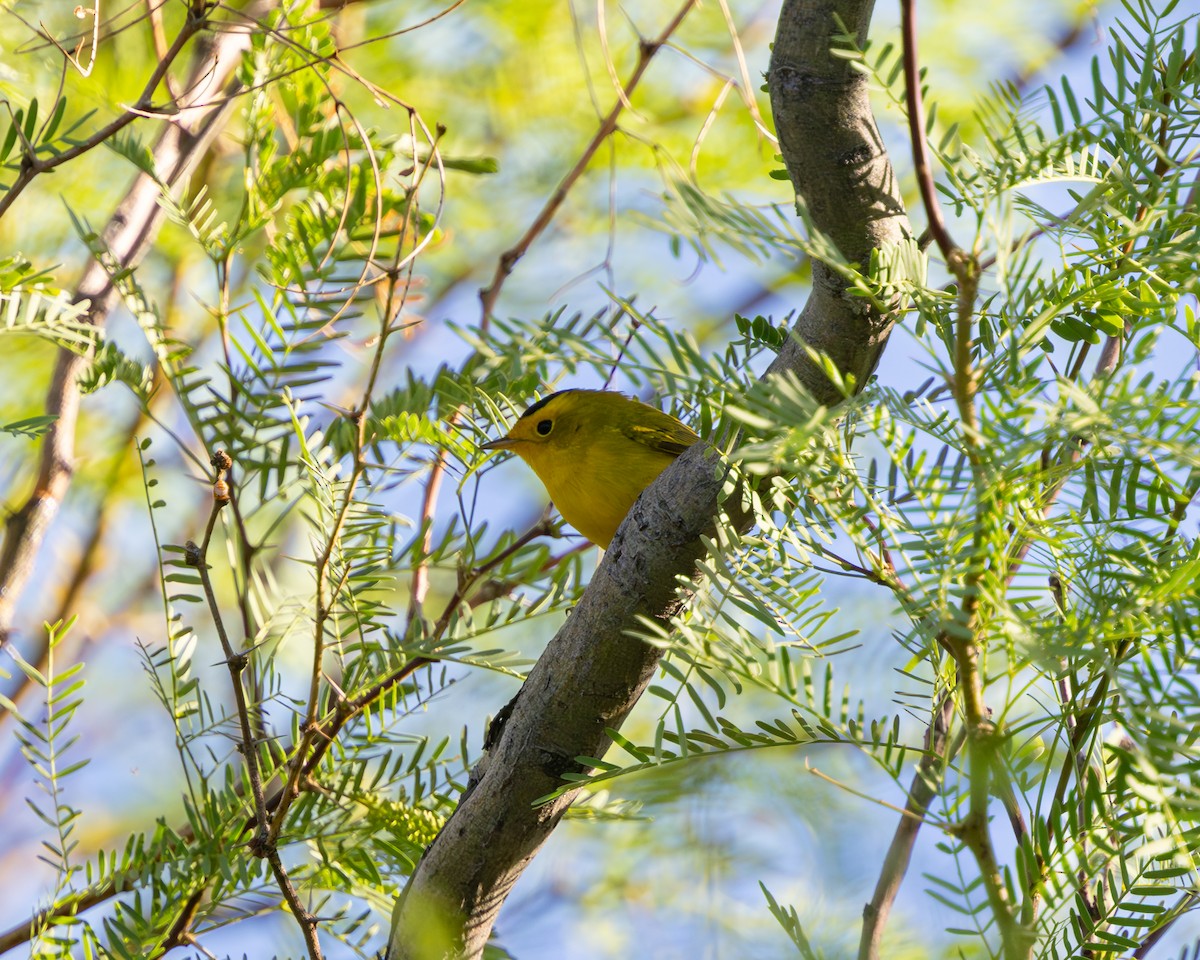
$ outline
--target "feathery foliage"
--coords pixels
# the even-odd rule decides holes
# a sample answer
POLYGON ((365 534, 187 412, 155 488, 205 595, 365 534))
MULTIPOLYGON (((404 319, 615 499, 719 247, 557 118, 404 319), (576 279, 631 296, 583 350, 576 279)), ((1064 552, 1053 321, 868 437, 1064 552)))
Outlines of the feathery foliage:
MULTIPOLYGON (((460 292, 477 220, 505 218, 494 145, 466 148, 418 107, 365 80, 325 13, 292 0, 245 14, 205 8, 212 27, 250 26, 234 82, 230 134, 182 194, 159 179, 154 147, 130 126, 102 137, 120 171, 150 174, 169 225, 150 259, 130 268, 96 228, 93 197, 68 198, 75 250, 108 270, 127 325, 105 329, 67 293, 68 273, 13 254, 0 261, 0 333, 6 342, 43 341, 84 356, 82 392, 136 407, 132 442, 162 614, 129 630, 170 756, 170 809, 125 834, 84 841, 78 729, 85 664, 62 666, 66 626, 48 627, 43 666, 9 642, 4 651, 36 695, 0 699, 30 774, 49 885, 5 947, 29 940, 36 956, 150 957, 217 943, 283 913, 280 951, 312 933, 328 956, 374 956, 397 892, 464 793, 493 712, 585 589, 591 558, 554 519, 532 513, 513 531, 496 491, 505 476, 478 449, 535 398, 564 385, 609 385, 661 399, 715 445, 729 470, 724 501, 753 513, 749 533, 720 516, 675 618, 643 623, 639 636, 665 653, 647 696, 605 757, 582 757, 554 796, 586 788, 575 821, 635 825, 639 783, 768 757, 864 822, 920 821, 922 893, 946 929, 889 932, 884 955, 1063 958, 1141 955, 1192 918, 1198 895, 1200 544, 1194 533, 1200 477, 1196 247, 1200 81, 1196 15, 1177 3, 1128 0, 1089 76, 1030 89, 998 81, 968 116, 942 126, 937 61, 929 63, 926 132, 952 228, 982 267, 971 303, 916 237, 852 264, 791 205, 767 201, 769 156, 744 180, 756 189, 726 192, 665 148, 649 150, 664 191, 637 216, 703 265, 751 262, 800 273, 816 257, 850 281, 853 295, 900 312, 908 369, 889 368, 833 411, 817 405, 793 378, 755 379, 785 343, 791 316, 735 315, 688 326, 603 283, 602 302, 473 317, 460 292), (869 630, 836 588, 847 581, 881 611, 869 630), (904 815, 924 784, 930 799, 904 815)), ((77 107, 71 80, 47 116, 32 97, 0 123, 0 177, 13 190, 38 166, 86 147, 99 120, 77 107)), ((848 953, 803 903, 764 877, 762 912, 779 922, 772 943, 809 959, 848 953)), ((897 46, 838 44, 894 109, 906 106, 897 46)), ((0 431, 29 446, 57 417, 23 408, 0 431)), ((199 9, 155 12, 174 38, 199 9)), ((415 91, 433 97, 413 65, 398 65, 415 91)), ((857 923, 861 896, 829 909, 857 923)), ((750 133, 717 133, 751 156, 750 133)), ((654 135, 677 138, 670 112, 654 135)))

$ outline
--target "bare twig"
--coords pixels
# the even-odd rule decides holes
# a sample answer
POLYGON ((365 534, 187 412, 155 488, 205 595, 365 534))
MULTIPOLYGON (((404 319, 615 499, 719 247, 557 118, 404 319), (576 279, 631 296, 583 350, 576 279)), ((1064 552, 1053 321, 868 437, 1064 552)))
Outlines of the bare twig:
POLYGON ((178 104, 164 110, 153 107, 153 95, 176 59, 191 39, 208 25, 207 14, 189 15, 170 47, 156 65, 141 95, 133 106, 88 137, 68 148, 41 160, 33 152, 31 144, 27 146, 14 182, 0 198, 0 218, 4 215, 28 185, 38 176, 62 165, 106 142, 114 135, 137 119, 158 114, 165 116, 176 115, 178 104))
POLYGON ((211 580, 207 555, 220 511, 229 504, 231 497, 227 477, 233 462, 223 450, 213 454, 212 462, 215 472, 213 483, 213 503, 203 540, 199 546, 189 542, 186 557, 187 563, 196 568, 232 681, 237 719, 241 729, 240 751, 243 756, 254 807, 255 834, 250 841, 250 849, 255 855, 266 859, 281 891, 303 934, 310 960, 321 960, 322 956, 317 935, 317 921, 302 904, 281 861, 274 837, 270 835, 267 801, 260 766, 259 742, 252 723, 253 711, 248 701, 243 676, 250 658, 246 652, 235 651, 227 633, 211 580))
POLYGON ((247 653, 233 650, 212 584, 207 557, 219 512, 230 503, 230 489, 226 478, 233 463, 224 451, 217 451, 211 459, 215 472, 213 484, 213 501, 203 540, 199 546, 189 542, 186 555, 187 564, 196 568, 232 681, 237 717, 240 724, 242 737, 240 748, 245 761, 255 807, 257 827, 256 841, 261 844, 266 818, 265 800, 258 758, 258 742, 251 727, 250 712, 242 678, 248 659, 247 653))
POLYGON ((904 816, 900 817, 871 900, 864 908, 863 923, 858 956, 859 960, 878 960, 883 931, 911 859, 911 854, 930 803, 939 791, 945 765, 962 744, 962 736, 958 737, 953 745, 948 740, 954 713, 954 699, 948 694, 941 698, 926 733, 925 752, 920 761, 908 792, 904 816))
POLYGON ((317 932, 318 920, 309 912, 300 899, 280 860, 278 853, 272 843, 267 858, 272 871, 290 909, 300 926, 310 960, 322 960, 323 955, 319 943, 317 932))
POLYGON ((937 199, 925 135, 923 102, 917 52, 915 0, 901 0, 901 28, 902 32, 908 121, 915 171, 928 221, 928 228, 947 263, 953 269, 951 261, 958 258, 958 248, 948 233, 937 199))
POLYGON ((516 244, 501 255, 491 282, 487 287, 480 291, 483 325, 488 325, 504 282, 532 244, 550 224, 570 190, 583 174, 598 149, 616 130, 617 122, 650 63, 680 25, 695 4, 696 0, 684 0, 683 4, 656 38, 639 43, 638 58, 630 77, 618 92, 618 100, 602 120, 597 130, 570 171, 564 176, 532 223, 516 244))

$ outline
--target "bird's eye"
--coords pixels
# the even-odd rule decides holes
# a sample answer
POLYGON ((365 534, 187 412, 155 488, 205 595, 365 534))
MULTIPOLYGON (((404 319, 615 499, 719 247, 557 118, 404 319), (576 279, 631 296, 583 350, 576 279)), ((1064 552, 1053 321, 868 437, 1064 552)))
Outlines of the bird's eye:
POLYGON ((538 422, 536 429, 537 433, 541 436, 546 436, 550 434, 553 427, 553 422, 549 419, 545 419, 538 422))

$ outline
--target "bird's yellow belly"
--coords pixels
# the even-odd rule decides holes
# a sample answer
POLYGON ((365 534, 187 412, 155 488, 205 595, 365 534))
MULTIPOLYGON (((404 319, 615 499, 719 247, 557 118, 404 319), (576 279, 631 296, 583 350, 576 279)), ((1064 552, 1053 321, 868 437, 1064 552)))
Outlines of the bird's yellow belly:
POLYGON ((642 491, 673 461, 674 457, 649 450, 640 444, 628 442, 628 449, 611 449, 595 451, 574 461, 567 471, 554 471, 554 477, 539 475, 559 512, 568 523, 589 539, 603 547, 607 547, 619 526, 642 491))

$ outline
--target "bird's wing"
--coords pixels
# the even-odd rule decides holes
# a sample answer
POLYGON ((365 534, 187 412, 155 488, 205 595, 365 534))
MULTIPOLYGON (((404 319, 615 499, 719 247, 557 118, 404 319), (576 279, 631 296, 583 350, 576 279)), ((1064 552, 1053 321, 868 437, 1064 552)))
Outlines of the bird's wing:
POLYGON ((659 416, 650 418, 653 422, 645 424, 628 424, 622 426, 622 432, 629 438, 650 448, 677 457, 700 439, 692 430, 668 415, 659 412, 659 416))

